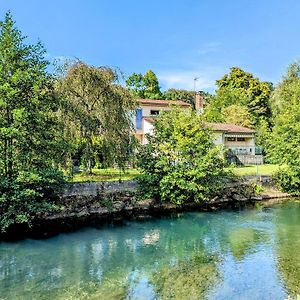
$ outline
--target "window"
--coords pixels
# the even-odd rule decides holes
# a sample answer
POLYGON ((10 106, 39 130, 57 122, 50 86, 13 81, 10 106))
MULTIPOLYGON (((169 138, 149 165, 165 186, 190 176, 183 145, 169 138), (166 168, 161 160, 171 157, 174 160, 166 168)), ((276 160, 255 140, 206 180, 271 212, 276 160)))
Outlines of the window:
POLYGON ((241 137, 239 137, 238 136, 237 141, 245 141, 245 138, 241 137))
POLYGON ((155 116, 155 115, 159 115, 159 110, 150 110, 150 115, 155 116))
POLYGON ((235 141, 237 139, 234 137, 227 137, 227 141, 235 141))
POLYGON ((137 130, 141 130, 142 128, 142 109, 138 108, 140 109, 136 109, 136 128, 137 130))

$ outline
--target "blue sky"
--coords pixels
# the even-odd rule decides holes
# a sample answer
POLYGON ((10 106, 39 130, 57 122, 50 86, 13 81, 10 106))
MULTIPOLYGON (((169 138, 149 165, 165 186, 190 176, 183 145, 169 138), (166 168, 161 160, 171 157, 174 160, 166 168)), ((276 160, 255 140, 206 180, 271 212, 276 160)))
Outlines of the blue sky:
POLYGON ((62 57, 77 57, 91 64, 118 67, 128 76, 133 72, 145 72, 151 68, 157 75, 163 89, 171 87, 193 89, 193 77, 200 77, 197 83, 197 90, 213 91, 215 82, 233 66, 238 66, 252 73, 262 80, 278 82, 287 65, 300 57, 300 21, 299 16, 300 0, 153 0, 149 1, 137 0, 50 0, 0 0, 0 16, 2 20, 6 10, 11 10, 19 28, 27 36, 30 42, 35 42, 39 39, 44 43, 50 59, 62 57))

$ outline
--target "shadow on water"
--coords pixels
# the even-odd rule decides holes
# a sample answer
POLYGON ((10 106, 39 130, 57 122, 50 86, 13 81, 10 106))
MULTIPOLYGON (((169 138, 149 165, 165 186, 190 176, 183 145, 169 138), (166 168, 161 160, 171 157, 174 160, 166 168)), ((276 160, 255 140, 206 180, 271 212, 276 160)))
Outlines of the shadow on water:
POLYGON ((296 228, 300 226, 300 208, 297 202, 289 202, 269 208, 249 209, 241 211, 221 211, 214 213, 184 213, 172 218, 165 218, 140 222, 127 222, 126 226, 102 227, 101 229, 89 228, 73 233, 64 234, 45 240, 26 240, 13 243, 0 243, 0 299, 159 299, 285 299, 288 294, 299 293, 299 257, 296 253, 300 243, 299 232, 296 228))

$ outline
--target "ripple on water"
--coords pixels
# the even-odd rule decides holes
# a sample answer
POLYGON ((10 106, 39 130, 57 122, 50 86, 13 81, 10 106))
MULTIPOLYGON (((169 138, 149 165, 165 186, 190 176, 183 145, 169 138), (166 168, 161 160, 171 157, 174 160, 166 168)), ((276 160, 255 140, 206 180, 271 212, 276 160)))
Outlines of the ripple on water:
POLYGON ((288 202, 267 208, 258 207, 241 211, 221 211, 214 213, 184 213, 172 218, 165 218, 143 222, 129 222, 124 226, 105 226, 100 229, 87 228, 74 233, 64 234, 45 240, 26 240, 13 243, 0 243, 0 299, 127 299, 212 299, 286 299, 288 294, 293 295, 300 294, 300 256, 297 251, 300 247, 300 202, 288 202))

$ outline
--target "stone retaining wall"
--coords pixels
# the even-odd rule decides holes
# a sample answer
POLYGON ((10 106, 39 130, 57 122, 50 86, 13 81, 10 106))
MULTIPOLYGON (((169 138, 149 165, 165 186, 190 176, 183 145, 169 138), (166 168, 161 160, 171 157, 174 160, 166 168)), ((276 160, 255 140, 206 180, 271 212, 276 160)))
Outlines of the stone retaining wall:
POLYGON ((67 197, 78 196, 92 196, 92 197, 105 193, 110 192, 131 191, 135 190, 137 186, 137 182, 135 181, 114 181, 110 182, 95 182, 75 183, 66 185, 66 186, 62 194, 63 198, 67 197))
POLYGON ((241 177, 246 181, 251 182, 258 182, 262 184, 262 185, 267 184, 273 183, 273 179, 272 176, 268 175, 247 175, 249 176, 245 176, 241 177))
POLYGON ((270 198, 289 195, 275 195, 275 191, 272 195, 256 195, 253 184, 249 184, 252 178, 248 178, 245 182, 237 182, 227 186, 224 190, 209 201, 197 203, 187 203, 180 205, 156 201, 155 199, 146 199, 142 201, 136 197, 136 193, 137 181, 109 182, 81 183, 68 184, 61 195, 56 201, 56 209, 39 214, 33 221, 30 227, 26 224, 17 224, 11 228, 6 234, 0 234, 0 239, 15 239, 27 237, 47 237, 58 233, 70 231, 78 229, 84 226, 96 225, 106 222, 121 222, 127 219, 142 219, 185 211, 212 211, 223 208, 229 208, 240 207, 270 198))
MULTIPOLYGON (((65 190, 64 188, 61 198, 78 196, 77 197, 85 196, 89 196, 94 197, 104 193, 109 193, 129 191, 135 191, 137 187, 137 182, 133 180, 129 181, 125 181, 97 182, 72 183, 66 185, 65 190)), ((272 182, 272 177, 268 175, 262 175, 256 176, 252 175, 250 176, 244 176, 243 179, 247 182, 251 182, 255 181, 263 184, 267 184, 272 182)))

